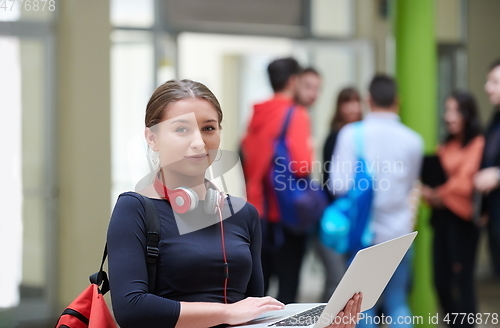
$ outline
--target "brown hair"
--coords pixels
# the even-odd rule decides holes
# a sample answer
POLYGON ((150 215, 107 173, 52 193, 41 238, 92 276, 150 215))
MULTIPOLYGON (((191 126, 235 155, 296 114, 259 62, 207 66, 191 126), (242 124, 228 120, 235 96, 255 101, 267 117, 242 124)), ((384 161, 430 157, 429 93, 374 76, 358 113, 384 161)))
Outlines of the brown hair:
POLYGON ((489 68, 489 72, 493 71, 494 69, 500 66, 500 58, 498 58, 491 63, 489 68))
POLYGON ((315 74, 316 76, 320 77, 320 75, 318 71, 312 67, 306 67, 306 68, 302 70, 301 75, 303 75, 309 73, 315 74))
POLYGON ((356 101, 360 102, 361 100, 360 96, 357 90, 353 87, 348 87, 343 89, 342 89, 338 95, 336 104, 336 108, 335 113, 331 121, 330 126, 330 130, 338 130, 342 127, 347 123, 342 116, 341 110, 340 109, 343 104, 352 101, 356 101))
POLYGON ((145 121, 145 125, 149 128, 159 123, 163 120, 165 108, 171 103, 188 98, 198 98, 203 99, 211 103, 218 113, 218 123, 220 129, 223 116, 220 104, 215 96, 204 84, 187 79, 182 80, 169 80, 157 88, 152 95, 146 107, 145 121))

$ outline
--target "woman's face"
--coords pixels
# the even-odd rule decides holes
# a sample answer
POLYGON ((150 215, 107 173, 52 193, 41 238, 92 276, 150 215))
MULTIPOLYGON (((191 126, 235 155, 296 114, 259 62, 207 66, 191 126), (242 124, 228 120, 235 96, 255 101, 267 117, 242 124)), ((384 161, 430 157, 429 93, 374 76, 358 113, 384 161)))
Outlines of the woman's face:
POLYGON ((340 108, 341 110, 342 116, 346 124, 358 121, 361 119, 361 104, 359 101, 355 100, 351 100, 351 101, 343 103, 340 108))
POLYGON ((493 105, 500 105, 500 66, 499 66, 495 68, 488 74, 486 85, 485 83, 485 90, 489 97, 490 101, 493 105))
POLYGON ((458 102, 453 98, 451 97, 446 100, 445 107, 445 112, 444 119, 447 126, 448 133, 453 136, 456 136, 462 133, 464 126, 463 118, 460 112, 458 102))
POLYGON ((217 111, 211 103, 203 99, 195 98, 188 98, 169 104, 164 111, 164 120, 156 126, 150 129, 151 133, 146 132, 146 138, 152 150, 159 151, 160 163, 161 167, 173 173, 190 176, 204 175, 206 170, 215 159, 220 143, 220 131, 217 111))

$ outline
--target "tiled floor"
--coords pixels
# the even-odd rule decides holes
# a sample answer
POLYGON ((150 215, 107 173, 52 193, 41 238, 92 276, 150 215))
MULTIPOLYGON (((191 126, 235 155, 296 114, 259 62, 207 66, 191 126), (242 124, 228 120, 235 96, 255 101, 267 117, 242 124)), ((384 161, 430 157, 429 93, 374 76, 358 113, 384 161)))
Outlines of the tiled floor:
MULTIPOLYGON (((480 280, 478 284, 478 293, 479 309, 479 313, 495 313, 498 319, 497 323, 500 322, 500 281, 498 280, 494 282, 490 279, 485 278, 480 280)), ((500 327, 500 323, 498 323, 495 325, 490 322, 489 324, 478 325, 478 327, 485 328, 489 328, 500 327)))

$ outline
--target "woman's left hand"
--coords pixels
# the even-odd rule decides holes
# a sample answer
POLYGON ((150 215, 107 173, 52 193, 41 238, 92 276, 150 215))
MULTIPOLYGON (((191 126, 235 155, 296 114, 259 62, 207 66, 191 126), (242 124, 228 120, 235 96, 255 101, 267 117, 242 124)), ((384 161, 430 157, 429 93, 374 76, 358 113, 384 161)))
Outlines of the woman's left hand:
POLYGON ((445 206, 444 205, 440 196, 437 188, 432 188, 428 186, 423 186, 422 189, 422 196, 424 199, 431 207, 436 208, 442 208, 445 206))
POLYGON ((476 189, 480 190, 483 194, 487 194, 493 190, 499 187, 500 182, 499 175, 499 167, 489 167, 491 168, 486 168, 479 171, 476 175, 474 181, 476 189))
POLYGON ((437 209, 444 208, 444 205, 440 195, 437 188, 434 188, 431 197, 431 203, 434 208, 439 208, 437 209))
POLYGON ((421 193, 422 197, 425 201, 426 202, 430 205, 431 205, 430 198, 431 200, 432 188, 426 185, 423 185, 422 188, 421 193))
POLYGON ((348 302, 345 307, 343 311, 339 312, 339 314, 334 318, 333 323, 325 328, 354 328, 359 319, 360 309, 361 311, 362 297, 362 293, 358 293, 353 296, 348 302))

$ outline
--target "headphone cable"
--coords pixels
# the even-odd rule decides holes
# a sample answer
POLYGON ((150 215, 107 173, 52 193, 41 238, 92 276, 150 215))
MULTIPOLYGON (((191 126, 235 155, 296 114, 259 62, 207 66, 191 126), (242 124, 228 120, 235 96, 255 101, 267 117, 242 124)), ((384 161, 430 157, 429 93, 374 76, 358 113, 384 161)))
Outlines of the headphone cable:
POLYGON ((228 275, 228 264, 227 260, 225 244, 224 231, 222 215, 219 205, 217 208, 219 214, 221 231, 221 242, 223 254, 224 268, 224 277, 225 275, 224 282, 224 292, 223 290, 224 296, 224 301, 226 305, 227 303, 227 295, 228 275))

